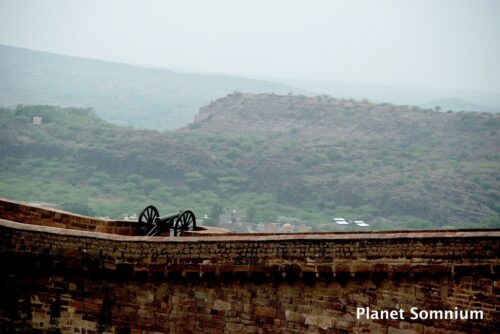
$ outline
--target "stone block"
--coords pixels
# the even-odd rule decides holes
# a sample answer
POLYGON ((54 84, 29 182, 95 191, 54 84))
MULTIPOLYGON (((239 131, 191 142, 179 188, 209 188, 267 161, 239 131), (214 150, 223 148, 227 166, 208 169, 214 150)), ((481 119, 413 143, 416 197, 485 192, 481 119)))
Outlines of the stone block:
POLYGON ((243 312, 247 314, 249 314, 253 312, 254 306, 251 304, 246 303, 244 304, 243 305, 243 312))
POLYGON ((276 309, 271 307, 257 305, 256 307, 255 305, 255 314, 256 316, 269 317, 274 318, 276 313, 276 309))
POLYGON ((288 321, 293 322, 297 322, 304 323, 305 317, 302 313, 295 312, 291 311, 285 311, 285 319, 288 321))
POLYGON ((218 310, 219 311, 229 311, 231 308, 231 304, 228 302, 227 302, 220 300, 215 300, 214 303, 214 309, 218 310))
POLYGON ((332 327, 333 325, 333 317, 328 316, 316 315, 306 315, 305 318, 305 324, 308 325, 312 326, 316 326, 324 330, 325 330, 332 327))
POLYGON ((229 322, 230 323, 226 323, 225 328, 226 329, 230 331, 239 332, 243 331, 244 327, 242 324, 237 324, 229 322))

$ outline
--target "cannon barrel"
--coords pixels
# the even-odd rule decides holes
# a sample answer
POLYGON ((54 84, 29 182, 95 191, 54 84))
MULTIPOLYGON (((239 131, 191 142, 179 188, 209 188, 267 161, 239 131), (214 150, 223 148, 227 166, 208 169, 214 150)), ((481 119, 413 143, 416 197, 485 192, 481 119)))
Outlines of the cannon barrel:
POLYGON ((168 222, 170 220, 177 219, 182 213, 182 211, 179 211, 178 213, 156 218, 163 222, 168 222))

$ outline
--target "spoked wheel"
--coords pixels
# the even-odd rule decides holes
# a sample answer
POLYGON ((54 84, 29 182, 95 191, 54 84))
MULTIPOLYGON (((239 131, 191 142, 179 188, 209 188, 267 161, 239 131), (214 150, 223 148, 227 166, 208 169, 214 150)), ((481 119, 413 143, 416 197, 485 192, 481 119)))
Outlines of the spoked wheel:
POLYGON ((147 235, 152 228, 156 226, 155 221, 159 216, 159 212, 158 211, 153 205, 147 207, 140 213, 138 221, 139 225, 139 228, 141 235, 147 235))
POLYGON ((178 231, 180 231, 181 236, 183 231, 194 230, 196 227, 196 221, 195 216, 193 212, 189 210, 185 210, 187 211, 182 212, 176 222, 174 230, 174 236, 177 236, 178 231))

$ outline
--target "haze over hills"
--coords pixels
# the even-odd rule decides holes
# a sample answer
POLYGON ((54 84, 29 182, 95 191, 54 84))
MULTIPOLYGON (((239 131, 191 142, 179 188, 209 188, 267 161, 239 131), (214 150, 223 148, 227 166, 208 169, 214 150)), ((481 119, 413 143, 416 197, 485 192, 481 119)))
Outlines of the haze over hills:
POLYGON ((208 75, 181 73, 162 69, 155 69, 91 59, 66 56, 50 53, 0 45, 0 106, 14 106, 18 104, 42 104, 77 107, 93 107, 99 116, 112 123, 140 128, 171 129, 183 126, 190 122, 200 107, 207 104, 211 101, 234 91, 287 93, 302 91, 286 85, 268 81, 218 75, 208 75))
POLYGON ((418 108, 361 101, 286 95, 233 93, 201 109, 194 122, 183 129, 161 133, 156 131, 125 129, 105 123, 88 110, 33 106, 1 111, 0 195, 20 199, 32 198, 60 204, 73 211, 80 203, 88 203, 87 211, 100 215, 118 215, 129 210, 140 211, 146 204, 155 204, 168 213, 188 205, 202 215, 219 206, 227 210, 237 209, 250 221, 275 221, 277 216, 292 216, 306 221, 316 227, 336 216, 369 221, 375 229, 475 227, 498 227, 500 206, 499 179, 500 115, 472 113, 441 113, 418 108), (29 123, 34 115, 43 115, 45 122, 38 126, 29 123))
POLYGON ((267 78, 270 80, 281 82, 313 92, 317 94, 327 94, 339 98, 369 99, 374 102, 382 103, 386 102, 405 105, 412 105, 432 108, 436 106, 434 100, 443 101, 442 103, 451 106, 447 109, 443 108, 444 111, 450 110, 457 111, 477 111, 500 112, 500 87, 491 87, 491 91, 474 91, 462 90, 440 89, 417 87, 403 87, 383 85, 369 84, 346 82, 289 79, 267 78), (454 99, 455 103, 451 104, 454 99))
POLYGON ((278 94, 294 93, 307 95, 328 94, 337 97, 365 99, 376 101, 431 107, 441 105, 443 111, 453 110, 500 111, 500 93, 484 92, 450 91, 329 82, 285 79, 248 79, 236 76, 184 73, 84 58, 73 57, 0 45, 0 106, 14 106, 18 104, 42 104, 77 107, 93 107, 100 117, 115 124, 140 128, 163 129, 172 129, 182 127, 192 121, 199 108, 218 98, 233 92, 258 93, 272 92, 278 94), (465 101, 443 99, 449 96, 459 96, 465 101))
POLYGON ((427 108, 433 108, 438 107, 442 111, 446 111, 450 110, 455 111, 467 111, 490 112, 499 112, 493 108, 482 105, 471 103, 467 101, 461 99, 455 98, 450 98, 448 99, 439 99, 430 101, 421 105, 422 107, 427 108))

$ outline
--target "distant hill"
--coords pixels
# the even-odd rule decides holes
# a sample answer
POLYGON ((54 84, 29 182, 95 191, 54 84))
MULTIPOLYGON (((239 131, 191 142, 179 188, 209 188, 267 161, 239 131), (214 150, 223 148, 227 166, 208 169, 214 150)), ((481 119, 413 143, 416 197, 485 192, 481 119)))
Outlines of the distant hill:
POLYGON ((94 108, 98 115, 107 121, 125 126, 158 129, 171 129, 181 127, 192 121, 199 108, 213 100, 235 91, 254 93, 265 92, 284 93, 301 91, 286 85, 262 80, 245 79, 238 77, 215 75, 188 74, 161 69, 155 69, 91 59, 73 57, 0 45, 0 106, 14 106, 18 104, 41 104, 65 106, 88 107, 94 108))
POLYGON ((375 229, 500 227, 500 154, 500 114, 446 113, 403 106, 319 97, 235 93, 220 99, 201 109, 194 122, 182 129, 163 132, 121 128, 102 121, 90 110, 36 106, 26 106, 0 110, 0 195, 16 199, 48 202, 105 216, 137 212, 150 203, 159 206, 162 212, 174 212, 187 206, 203 216, 219 206, 227 210, 237 210, 242 217, 254 221, 275 221, 278 216, 294 217, 318 226, 331 226, 331 216, 365 220, 375 229), (43 124, 30 124, 33 116, 43 116, 43 124))
POLYGON ((280 96, 265 94, 232 94, 201 109, 190 129, 197 132, 222 133, 235 136, 252 135, 272 140, 278 148, 278 143, 289 149, 276 153, 280 158, 269 156, 261 158, 261 164, 255 167, 254 173, 265 176, 268 182, 261 185, 266 187, 277 182, 285 175, 293 175, 287 182, 289 195, 312 192, 321 198, 328 198, 345 205, 373 205, 388 213, 421 217, 438 224, 453 225, 459 221, 481 221, 480 217, 495 206, 499 198, 497 183, 499 161, 497 152, 500 145, 500 115, 465 113, 440 113, 415 107, 371 103, 367 101, 343 100, 328 97, 280 96))
POLYGON ((491 126, 497 126, 498 117, 489 118, 485 116, 463 114, 454 116, 437 113, 431 108, 426 109, 385 103, 374 103, 366 100, 338 99, 327 96, 313 97, 286 95, 233 93, 224 98, 219 99, 201 109, 190 127, 202 132, 233 134, 250 134, 267 135, 271 133, 285 134, 292 133, 309 138, 317 137, 341 140, 378 140, 382 142, 406 141, 410 144, 416 144, 421 141, 425 142, 434 137, 456 137, 465 140, 467 135, 476 135, 463 127, 462 119, 471 118, 485 123, 492 122, 491 126))
POLYGON ((483 105, 476 104, 466 101, 462 99, 454 98, 449 98, 447 99, 439 99, 430 101, 421 105, 421 107, 426 108, 432 108, 439 107, 441 111, 449 111, 447 110, 456 111, 467 111, 490 112, 496 112, 500 111, 483 105))

